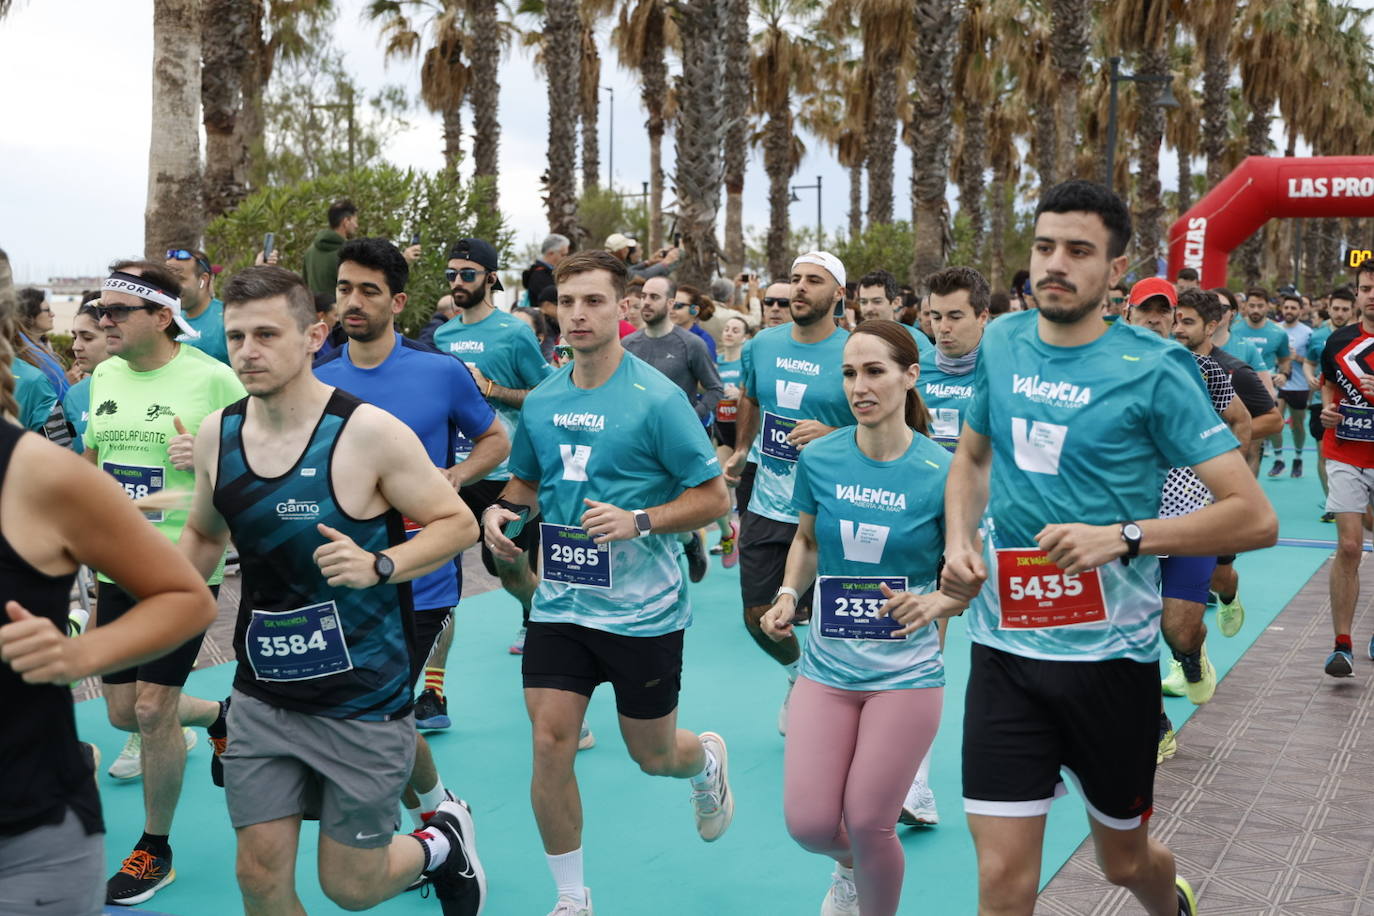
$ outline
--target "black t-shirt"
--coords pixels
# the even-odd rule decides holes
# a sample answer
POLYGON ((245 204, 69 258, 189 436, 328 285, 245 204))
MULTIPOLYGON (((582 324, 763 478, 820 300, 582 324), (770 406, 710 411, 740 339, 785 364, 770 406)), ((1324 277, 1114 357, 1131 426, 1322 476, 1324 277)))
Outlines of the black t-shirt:
POLYGON ((1213 347, 1210 356, 1230 374, 1232 385, 1238 398, 1242 401, 1252 418, 1262 416, 1274 409, 1275 403, 1253 369, 1220 347, 1213 347))

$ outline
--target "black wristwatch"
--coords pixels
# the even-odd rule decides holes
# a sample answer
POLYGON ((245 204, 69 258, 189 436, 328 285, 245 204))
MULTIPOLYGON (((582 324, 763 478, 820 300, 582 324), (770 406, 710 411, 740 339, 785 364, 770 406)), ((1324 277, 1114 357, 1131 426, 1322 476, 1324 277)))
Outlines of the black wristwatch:
POLYGON ((389 556, 379 551, 373 553, 374 559, 374 571, 378 578, 378 585, 386 584, 395 571, 395 565, 393 560, 389 556))
POLYGON ((1122 559, 1123 565, 1129 565, 1130 560, 1138 556, 1143 533, 1139 526, 1133 522, 1126 522, 1121 524, 1121 538, 1127 546, 1127 553, 1122 559))

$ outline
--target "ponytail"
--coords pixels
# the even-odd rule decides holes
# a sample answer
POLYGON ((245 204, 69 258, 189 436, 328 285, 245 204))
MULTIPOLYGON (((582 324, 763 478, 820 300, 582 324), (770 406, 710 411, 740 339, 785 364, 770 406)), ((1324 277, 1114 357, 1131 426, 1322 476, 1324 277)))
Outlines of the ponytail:
MULTIPOLYGON (((860 323, 850 334, 868 334, 878 337, 887 344, 891 358, 905 370, 913 365, 919 366, 919 352, 907 326, 888 319, 869 319, 860 323)), ((921 435, 928 436, 930 417, 928 409, 915 386, 907 392, 904 414, 906 425, 921 435)))

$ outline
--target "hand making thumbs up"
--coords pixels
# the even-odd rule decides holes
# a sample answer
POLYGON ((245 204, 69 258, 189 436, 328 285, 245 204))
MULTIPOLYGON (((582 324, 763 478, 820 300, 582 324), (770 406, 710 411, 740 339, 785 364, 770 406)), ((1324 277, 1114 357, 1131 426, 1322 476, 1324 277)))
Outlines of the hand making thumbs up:
POLYGON ((194 447, 195 437, 187 429, 178 416, 173 416, 173 425, 177 434, 168 441, 168 455, 170 464, 174 469, 184 471, 194 469, 194 447))

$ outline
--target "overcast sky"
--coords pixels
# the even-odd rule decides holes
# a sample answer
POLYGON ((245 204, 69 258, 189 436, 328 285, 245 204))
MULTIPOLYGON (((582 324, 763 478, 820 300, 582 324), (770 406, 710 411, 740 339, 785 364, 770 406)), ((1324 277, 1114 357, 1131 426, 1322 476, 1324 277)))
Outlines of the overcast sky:
MULTIPOLYGON (((152 0, 20 0, 0 29, 0 80, 6 124, 0 141, 0 246, 9 252, 18 281, 44 281, 49 276, 98 274, 115 257, 141 252, 150 123, 152 0)), ((517 48, 508 52, 501 69, 501 202, 520 248, 546 233, 539 177, 545 168, 546 98, 544 82, 534 74, 530 52, 517 48)), ((615 183, 636 192, 647 178, 647 146, 635 75, 619 68, 604 40, 602 84, 615 90, 615 183)), ((389 82, 418 88, 418 65, 413 62, 384 63, 374 27, 359 20, 363 0, 340 0, 336 41, 357 81, 369 91, 389 82)), ((824 218, 828 234, 847 225, 848 179, 827 148, 807 136, 808 152, 793 183, 812 184, 822 174, 824 218)), ((411 115, 413 127, 394 138, 385 154, 398 165, 434 169, 441 164, 442 137, 437 117, 418 110, 411 115)), ((766 177, 757 151, 752 151, 745 187, 744 225, 762 227, 767 223, 766 177)), ((897 218, 909 216, 910 151, 898 147, 895 180, 897 218)), ((815 222, 815 191, 802 191, 792 210, 793 225, 811 225, 815 222)), ((601 123, 603 175, 607 166, 609 119, 604 97, 601 123)), ((1162 161, 1165 188, 1174 186, 1176 171, 1172 155, 1162 161)), ((671 169, 673 146, 671 135, 664 142, 664 163, 671 169)))

